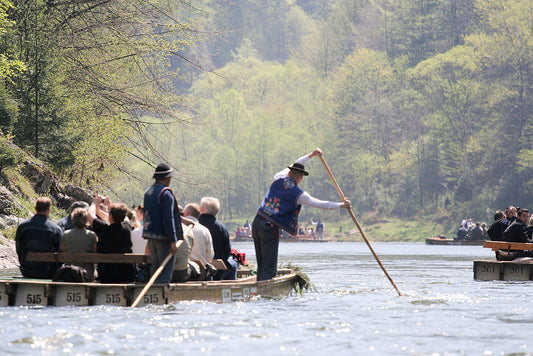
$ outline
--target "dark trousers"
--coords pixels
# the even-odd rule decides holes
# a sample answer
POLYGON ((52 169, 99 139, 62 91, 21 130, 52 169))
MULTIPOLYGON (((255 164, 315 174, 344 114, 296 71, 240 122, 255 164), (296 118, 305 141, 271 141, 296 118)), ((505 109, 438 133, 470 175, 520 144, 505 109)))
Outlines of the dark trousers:
POLYGON ((278 250, 279 244, 279 228, 275 226, 258 215, 256 215, 252 225, 252 234, 256 253, 257 265, 257 279, 258 281, 270 279, 276 275, 277 271, 278 250))

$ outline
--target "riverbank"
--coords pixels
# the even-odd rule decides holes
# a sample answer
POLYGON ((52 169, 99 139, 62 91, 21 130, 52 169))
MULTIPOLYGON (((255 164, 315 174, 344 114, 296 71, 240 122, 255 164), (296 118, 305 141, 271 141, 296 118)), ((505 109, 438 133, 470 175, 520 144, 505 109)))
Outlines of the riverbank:
POLYGON ((0 269, 17 267, 19 263, 18 262, 18 258, 16 252, 15 242, 13 240, 9 239, 4 236, 0 234, 0 269))

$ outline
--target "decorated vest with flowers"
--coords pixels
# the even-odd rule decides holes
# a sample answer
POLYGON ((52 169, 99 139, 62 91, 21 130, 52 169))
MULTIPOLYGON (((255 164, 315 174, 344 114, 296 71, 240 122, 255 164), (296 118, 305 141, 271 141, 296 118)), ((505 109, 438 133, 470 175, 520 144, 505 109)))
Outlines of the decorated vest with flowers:
POLYGON ((293 235, 297 235, 298 221, 298 217, 301 207, 297 202, 298 199, 303 192, 298 186, 293 178, 289 177, 283 177, 273 182, 263 201, 258 209, 257 214, 282 229, 293 235))

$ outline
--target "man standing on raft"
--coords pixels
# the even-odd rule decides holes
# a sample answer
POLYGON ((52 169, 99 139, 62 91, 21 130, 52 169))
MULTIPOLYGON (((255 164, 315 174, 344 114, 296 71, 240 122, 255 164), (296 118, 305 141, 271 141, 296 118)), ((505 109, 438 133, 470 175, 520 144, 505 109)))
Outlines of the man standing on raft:
POLYGON ((313 197, 298 187, 304 176, 309 175, 304 166, 312 157, 322 155, 322 150, 317 148, 307 155, 299 158, 292 165, 276 174, 270 187, 258 210, 252 225, 252 232, 256 254, 257 264, 257 281, 273 278, 277 272, 277 263, 280 228, 293 235, 297 235, 298 217, 302 204, 308 205, 322 209, 331 210, 341 208, 351 209, 351 204, 348 198, 341 202, 322 201, 313 197))

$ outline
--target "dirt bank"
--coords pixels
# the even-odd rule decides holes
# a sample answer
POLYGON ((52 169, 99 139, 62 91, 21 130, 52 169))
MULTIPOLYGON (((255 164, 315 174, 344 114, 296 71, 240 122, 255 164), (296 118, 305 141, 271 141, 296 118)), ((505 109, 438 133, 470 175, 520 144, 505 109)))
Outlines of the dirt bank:
POLYGON ((0 234, 0 268, 10 268, 17 267, 19 263, 18 262, 18 258, 16 253, 15 242, 6 238, 6 237, 0 234))

